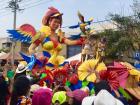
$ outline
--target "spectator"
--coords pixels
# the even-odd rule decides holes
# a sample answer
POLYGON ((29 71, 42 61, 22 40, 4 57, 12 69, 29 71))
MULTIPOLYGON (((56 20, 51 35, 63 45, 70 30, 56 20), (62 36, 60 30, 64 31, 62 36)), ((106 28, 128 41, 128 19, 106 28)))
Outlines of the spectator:
POLYGON ((28 64, 24 61, 20 62, 16 70, 16 74, 15 75, 14 80, 18 77, 24 75, 26 76, 26 71, 27 69, 26 64, 28 64))
POLYGON ((7 81, 6 83, 4 76, 3 78, 2 74, 0 77, 0 105, 7 105, 8 103, 8 99, 7 99, 9 94, 8 87, 7 81))
POLYGON ((110 94, 111 92, 111 88, 108 83, 107 81, 103 80, 102 80, 97 83, 95 83, 95 89, 94 87, 95 92, 95 96, 93 95, 94 96, 85 97, 82 102, 82 105, 124 105, 120 102, 122 101, 120 101, 110 94))
POLYGON ((17 77, 17 78, 14 83, 13 85, 13 89, 11 98, 10 105, 31 105, 31 101, 28 97, 28 95, 30 88, 30 83, 29 79, 25 76, 21 76, 17 77))
POLYGON ((111 88, 106 80, 102 80, 97 83, 95 83, 95 90, 94 88, 95 92, 95 96, 96 95, 100 92, 100 90, 104 89, 111 93, 111 88))
POLYGON ((38 84, 33 84, 35 85, 31 85, 30 92, 30 97, 31 99, 33 95, 35 91, 36 91, 41 88, 40 87, 38 84))

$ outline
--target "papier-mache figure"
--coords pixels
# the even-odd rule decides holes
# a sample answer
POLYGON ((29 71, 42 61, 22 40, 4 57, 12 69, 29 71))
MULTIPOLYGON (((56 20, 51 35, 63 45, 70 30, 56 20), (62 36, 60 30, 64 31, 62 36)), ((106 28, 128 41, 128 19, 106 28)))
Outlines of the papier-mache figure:
POLYGON ((70 45, 80 45, 84 43, 84 39, 82 38, 80 38, 76 40, 71 40, 66 38, 63 34, 63 33, 60 28, 61 28, 62 22, 62 16, 63 14, 59 12, 56 8, 52 7, 51 6, 45 15, 42 20, 42 26, 38 32, 36 31, 34 27, 28 24, 26 24, 22 25, 19 29, 15 30, 8 30, 8 31, 11 35, 11 37, 17 40, 24 42, 32 43, 31 44, 29 48, 29 53, 32 55, 29 64, 29 69, 31 69, 34 67, 35 63, 39 63, 39 60, 38 62, 35 55, 36 51, 35 49, 40 45, 42 45, 42 52, 44 56, 45 60, 46 64, 45 62, 46 69, 47 69, 51 70, 55 68, 64 66, 65 62, 64 61, 64 57, 59 55, 59 53, 62 49, 62 44, 60 43, 64 43, 70 45), (59 29, 58 34, 56 31, 59 29))

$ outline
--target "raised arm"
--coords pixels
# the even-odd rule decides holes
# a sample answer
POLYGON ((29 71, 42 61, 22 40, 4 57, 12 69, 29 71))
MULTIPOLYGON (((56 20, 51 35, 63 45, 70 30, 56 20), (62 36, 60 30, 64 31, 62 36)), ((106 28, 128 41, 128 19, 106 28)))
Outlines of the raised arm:
POLYGON ((37 36, 36 34, 32 41, 32 44, 30 45, 28 51, 29 49, 29 54, 34 54, 35 53, 35 49, 39 46, 40 43, 42 43, 45 37, 45 34, 43 33, 38 32, 37 36))
POLYGON ((65 37, 63 31, 62 33, 61 29, 59 29, 58 33, 59 39, 60 37, 60 42, 64 43, 68 45, 80 45, 84 44, 85 41, 84 38, 81 38, 77 40, 71 40, 65 37))
POLYGON ((77 40, 72 40, 65 38, 64 43, 68 45, 80 45, 84 44, 84 40, 85 39, 81 38, 77 40))
POLYGON ((38 46, 34 43, 32 43, 29 47, 28 51, 29 49, 29 54, 31 55, 35 53, 35 50, 38 46))

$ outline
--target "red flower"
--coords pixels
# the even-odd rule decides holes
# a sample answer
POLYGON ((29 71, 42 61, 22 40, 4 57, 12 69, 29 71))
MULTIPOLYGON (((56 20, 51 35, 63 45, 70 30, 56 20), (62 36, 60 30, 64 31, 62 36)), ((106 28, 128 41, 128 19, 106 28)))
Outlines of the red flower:
POLYGON ((53 72, 54 77, 54 81, 58 84, 62 84, 60 83, 65 84, 65 82, 66 82, 68 77, 67 72, 67 70, 63 68, 64 69, 55 69, 53 72))
POLYGON ((107 80, 108 81, 110 86, 112 90, 117 90, 120 85, 119 86, 119 81, 117 80, 118 74, 114 71, 109 71, 105 70, 107 71, 102 71, 98 74, 100 74, 100 79, 105 80, 107 80))

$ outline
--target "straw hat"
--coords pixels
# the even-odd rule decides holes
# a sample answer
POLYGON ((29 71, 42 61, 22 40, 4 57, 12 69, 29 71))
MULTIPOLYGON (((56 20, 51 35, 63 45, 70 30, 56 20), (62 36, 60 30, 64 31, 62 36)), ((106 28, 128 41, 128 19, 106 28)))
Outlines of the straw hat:
POLYGON ((17 68, 16 71, 16 73, 21 73, 28 69, 28 68, 25 64, 21 63, 20 63, 17 68))

